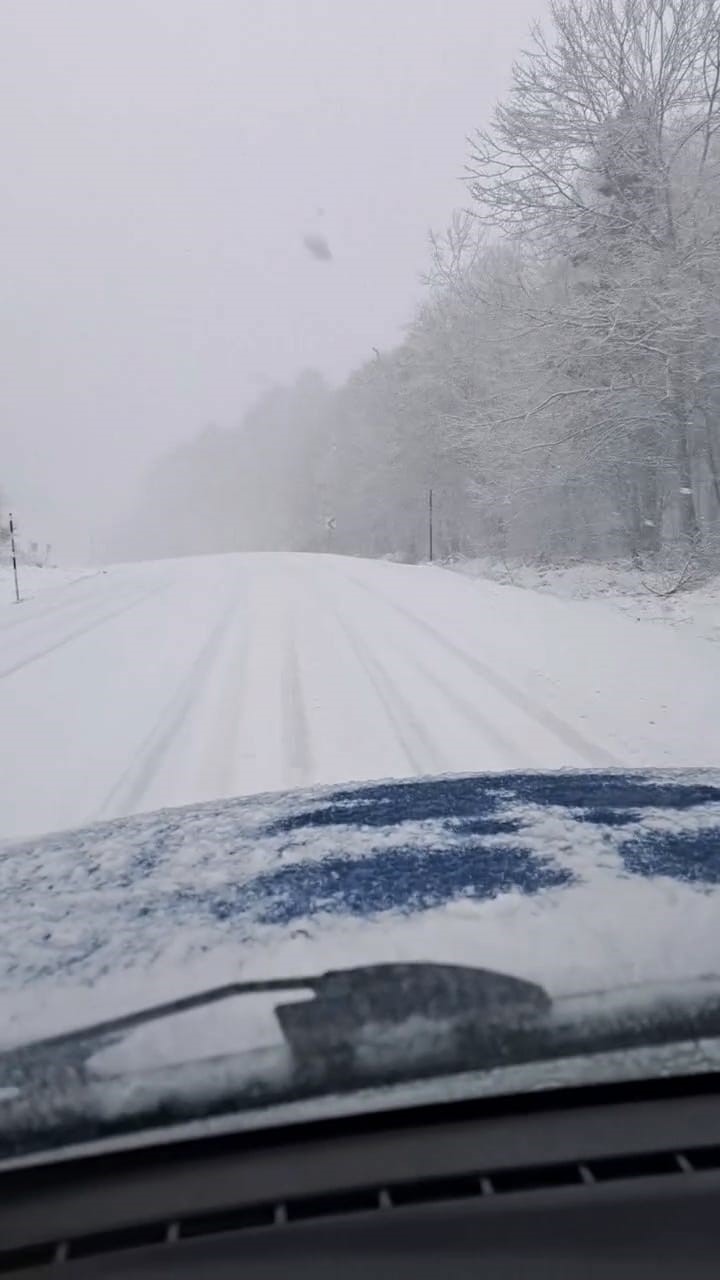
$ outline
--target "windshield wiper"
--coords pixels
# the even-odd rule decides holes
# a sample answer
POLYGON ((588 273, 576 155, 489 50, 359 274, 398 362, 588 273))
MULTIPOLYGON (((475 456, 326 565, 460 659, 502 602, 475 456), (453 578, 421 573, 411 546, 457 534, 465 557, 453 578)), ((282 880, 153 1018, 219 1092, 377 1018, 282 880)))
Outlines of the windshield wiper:
POLYGON ((365 1025, 384 1024, 401 1025, 413 1016, 432 1021, 438 1019, 476 1022, 479 1017, 491 1024, 510 1023, 547 1012, 552 1004, 543 989, 534 983, 488 970, 440 964, 409 963, 363 966, 316 975, 229 983, 0 1052, 0 1087, 28 1082, 30 1076, 45 1077, 73 1072, 82 1076, 92 1056, 143 1025, 236 997, 299 990, 315 992, 315 1000, 275 1006, 275 1014, 288 1044, 301 1062, 308 1052, 321 1048, 327 1053, 343 1044, 365 1025))
POLYGON ((494 971, 441 964, 380 964, 310 976, 228 984, 0 1053, 0 1157, 183 1121, 277 1105, 318 1096, 466 1072, 720 1037, 720 983, 714 978, 651 992, 639 988, 552 1000, 540 985, 494 971), (220 1057, 186 1061, 162 1069, 142 1066, 115 1076, 93 1072, 92 1060, 98 1053, 144 1025, 231 998, 278 992, 275 1014, 285 1042, 269 1062, 268 1051, 239 1047, 220 1057), (121 1105, 106 1106, 114 1082, 130 1079, 138 1084, 128 1092, 121 1088, 121 1105), (282 1003, 282 992, 313 992, 313 998, 282 1003), (279 1071, 276 1055, 285 1056, 279 1071))

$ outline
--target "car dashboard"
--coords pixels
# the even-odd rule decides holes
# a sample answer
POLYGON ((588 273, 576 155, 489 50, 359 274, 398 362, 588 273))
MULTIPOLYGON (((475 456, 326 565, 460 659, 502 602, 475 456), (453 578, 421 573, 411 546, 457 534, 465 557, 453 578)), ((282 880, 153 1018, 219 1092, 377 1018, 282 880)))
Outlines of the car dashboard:
POLYGON ((0 1172, 0 1274, 45 1277, 61 1272, 65 1280, 196 1275, 259 1277, 345 1277, 506 1277, 711 1277, 720 1267, 720 1078, 710 1075, 572 1089, 403 1109, 259 1131, 170 1140, 42 1163, 19 1161, 0 1172))

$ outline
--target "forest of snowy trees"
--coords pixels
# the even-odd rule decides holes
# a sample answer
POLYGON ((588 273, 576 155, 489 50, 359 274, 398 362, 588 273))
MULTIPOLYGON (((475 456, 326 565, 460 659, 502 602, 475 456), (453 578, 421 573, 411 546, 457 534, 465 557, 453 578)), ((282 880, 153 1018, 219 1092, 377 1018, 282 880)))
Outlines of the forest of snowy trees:
POLYGON ((158 463, 149 482, 154 529, 142 538, 145 553, 288 548, 422 559, 427 553, 427 493, 434 489, 437 553, 552 559, 615 557, 720 560, 720 0, 573 0, 553 3, 548 27, 534 30, 528 50, 513 68, 512 89, 487 128, 469 139, 467 162, 467 208, 432 239, 423 302, 397 349, 377 352, 338 389, 311 372, 262 396, 237 429, 212 428, 158 463))

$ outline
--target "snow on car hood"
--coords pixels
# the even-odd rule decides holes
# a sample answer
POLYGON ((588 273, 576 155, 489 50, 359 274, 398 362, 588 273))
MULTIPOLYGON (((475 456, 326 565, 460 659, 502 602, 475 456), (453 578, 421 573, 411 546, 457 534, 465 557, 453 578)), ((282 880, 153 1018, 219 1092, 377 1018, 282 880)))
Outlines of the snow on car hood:
POLYGON ((5 904, 0 955, 0 1010, 4 1045, 227 980, 319 972, 329 968, 393 960, 430 960, 479 965, 527 977, 544 985, 551 995, 681 979, 720 971, 720 771, 576 772, 477 775, 359 785, 214 802, 98 824, 84 829, 0 846, 0 893, 5 904))

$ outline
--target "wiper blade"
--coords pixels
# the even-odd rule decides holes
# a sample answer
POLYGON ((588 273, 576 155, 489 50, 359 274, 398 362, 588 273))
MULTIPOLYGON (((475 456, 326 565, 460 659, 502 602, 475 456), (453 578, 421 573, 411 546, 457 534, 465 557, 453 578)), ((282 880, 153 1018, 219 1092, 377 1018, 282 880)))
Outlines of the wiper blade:
POLYGON ((551 999, 539 985, 494 971, 439 964, 388 964, 333 971, 320 975, 228 984, 0 1053, 0 1158, 223 1114, 236 1114, 310 1098, 494 1068, 532 1064, 720 1037, 720 983, 716 977, 649 993, 643 989, 551 999), (92 1057, 127 1034, 147 1024, 233 997, 302 990, 315 993, 312 999, 275 1004, 275 1014, 285 1042, 283 1071, 275 1071, 265 1052, 239 1045, 234 1052, 162 1068, 142 1067, 113 1076, 93 1072, 92 1057), (119 1106, 112 1101, 113 1081, 119 1082, 119 1106))
POLYGON ((409 1018, 469 1020, 511 1024, 547 1012, 552 1002, 540 985, 485 969, 430 963, 372 965, 331 971, 318 975, 230 983, 144 1008, 138 1011, 19 1046, 0 1053, 0 1086, 14 1085, 19 1078, 26 1085, 30 1076, 83 1074, 90 1058, 128 1033, 150 1023, 237 997, 295 990, 313 991, 316 1000, 275 1006, 275 1012, 286 1040, 300 1058, 320 1041, 326 1049, 352 1035, 367 1024, 401 1024, 409 1018))
POLYGON ((545 1017, 552 1004, 539 985, 493 971, 452 965, 411 963, 365 966, 317 975, 226 984, 0 1053, 0 1158, 200 1117, 287 1102, 331 1092, 347 1092, 366 1084, 450 1071, 468 1057, 481 1062, 483 1055, 475 1043, 478 1033, 500 1041, 545 1017), (128 1034, 148 1024, 239 996, 309 991, 315 998, 275 1004, 275 1012, 286 1046, 277 1050, 283 1062, 279 1072, 266 1053, 243 1046, 219 1058, 180 1062, 162 1070, 141 1067, 115 1076, 93 1072, 92 1058, 128 1034), (356 1058, 357 1045, 378 1035, 385 1038, 380 1064, 356 1058), (120 1108, 113 1108, 113 1080, 121 1091, 120 1108), (129 1096, 124 1081, 132 1082, 129 1096))

